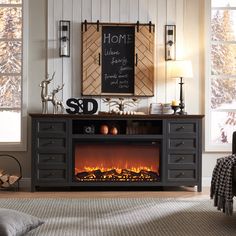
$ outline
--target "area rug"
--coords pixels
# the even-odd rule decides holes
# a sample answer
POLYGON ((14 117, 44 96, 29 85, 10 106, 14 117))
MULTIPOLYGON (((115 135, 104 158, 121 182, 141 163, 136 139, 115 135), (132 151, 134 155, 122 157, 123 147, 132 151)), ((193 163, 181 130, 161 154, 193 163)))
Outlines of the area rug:
POLYGON ((28 235, 49 236, 142 236, 169 236, 173 235, 178 236, 225 236, 236 235, 236 212, 230 217, 217 210, 213 205, 212 200, 208 199, 174 198, 125 198, 73 199, 42 199, 0 199, 0 207, 18 210, 41 218, 45 220, 45 224, 30 232, 28 235))

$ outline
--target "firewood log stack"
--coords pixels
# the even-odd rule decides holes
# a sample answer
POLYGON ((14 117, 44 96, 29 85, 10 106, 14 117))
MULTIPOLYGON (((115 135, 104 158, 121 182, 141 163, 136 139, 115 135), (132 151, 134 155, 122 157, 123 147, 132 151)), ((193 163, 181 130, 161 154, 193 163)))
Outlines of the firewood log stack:
POLYGON ((20 179, 20 176, 7 174, 4 170, 0 170, 0 188, 7 188, 11 186, 15 183, 20 179))

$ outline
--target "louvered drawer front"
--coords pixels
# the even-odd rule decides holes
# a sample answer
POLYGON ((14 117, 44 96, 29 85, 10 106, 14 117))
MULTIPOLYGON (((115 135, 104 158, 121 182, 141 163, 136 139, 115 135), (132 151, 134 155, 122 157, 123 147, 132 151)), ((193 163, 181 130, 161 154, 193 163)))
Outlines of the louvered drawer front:
POLYGON ((169 154, 168 159, 168 164, 195 164, 196 160, 196 155, 194 154, 169 154))
POLYGON ((62 121, 60 122, 53 122, 39 121, 38 124, 38 130, 37 132, 41 134, 54 133, 65 133, 66 131, 66 123, 62 121))
POLYGON ((172 134, 181 134, 186 133, 191 134, 196 133, 196 123, 169 123, 168 130, 169 133, 172 134))
POLYGON ((185 149, 189 149, 191 150, 196 148, 196 140, 194 138, 192 138, 187 139, 169 139, 169 146, 168 148, 172 149, 181 150, 185 149))
POLYGON ((64 169, 56 169, 58 170, 49 169, 45 170, 39 169, 38 172, 38 180, 41 181, 48 181, 46 180, 50 181, 54 180, 62 182, 66 181, 66 170, 64 169))
POLYGON ((66 154, 40 154, 42 153, 38 154, 38 164, 65 164, 66 162, 66 154))
POLYGON ((168 170, 168 180, 177 180, 181 179, 185 180, 189 179, 187 180, 195 180, 196 178, 196 174, 195 169, 187 169, 189 170, 181 169, 170 169, 172 170, 168 170))
POLYGON ((59 148, 61 149, 66 147, 66 142, 65 138, 38 138, 38 148, 51 148, 56 149, 54 148, 59 148))

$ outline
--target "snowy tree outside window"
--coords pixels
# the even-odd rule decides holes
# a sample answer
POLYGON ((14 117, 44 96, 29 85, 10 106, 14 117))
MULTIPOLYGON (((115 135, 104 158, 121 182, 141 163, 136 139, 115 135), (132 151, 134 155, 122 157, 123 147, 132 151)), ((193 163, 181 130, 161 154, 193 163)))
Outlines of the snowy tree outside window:
POLYGON ((22 0, 0 0, 0 142, 21 142, 21 120, 22 80, 22 0))
POLYGON ((232 144, 232 134, 235 129, 236 131, 236 0, 211 0, 211 7, 210 44, 210 67, 208 79, 208 86, 210 90, 208 107, 210 128, 209 143, 214 146, 215 145, 222 146, 232 144))

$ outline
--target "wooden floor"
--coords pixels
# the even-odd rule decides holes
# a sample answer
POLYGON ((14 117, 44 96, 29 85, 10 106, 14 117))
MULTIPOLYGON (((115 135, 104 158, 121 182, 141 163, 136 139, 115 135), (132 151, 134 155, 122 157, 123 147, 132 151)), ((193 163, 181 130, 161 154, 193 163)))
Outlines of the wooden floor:
POLYGON ((0 191, 0 198, 135 198, 158 197, 167 198, 171 197, 178 198, 209 198, 209 187, 204 187, 202 192, 197 192, 197 188, 165 188, 164 190, 156 191, 66 191, 68 192, 62 191, 43 191, 31 192, 27 189, 18 191, 20 192, 14 191, 5 191, 7 190, 0 191))

